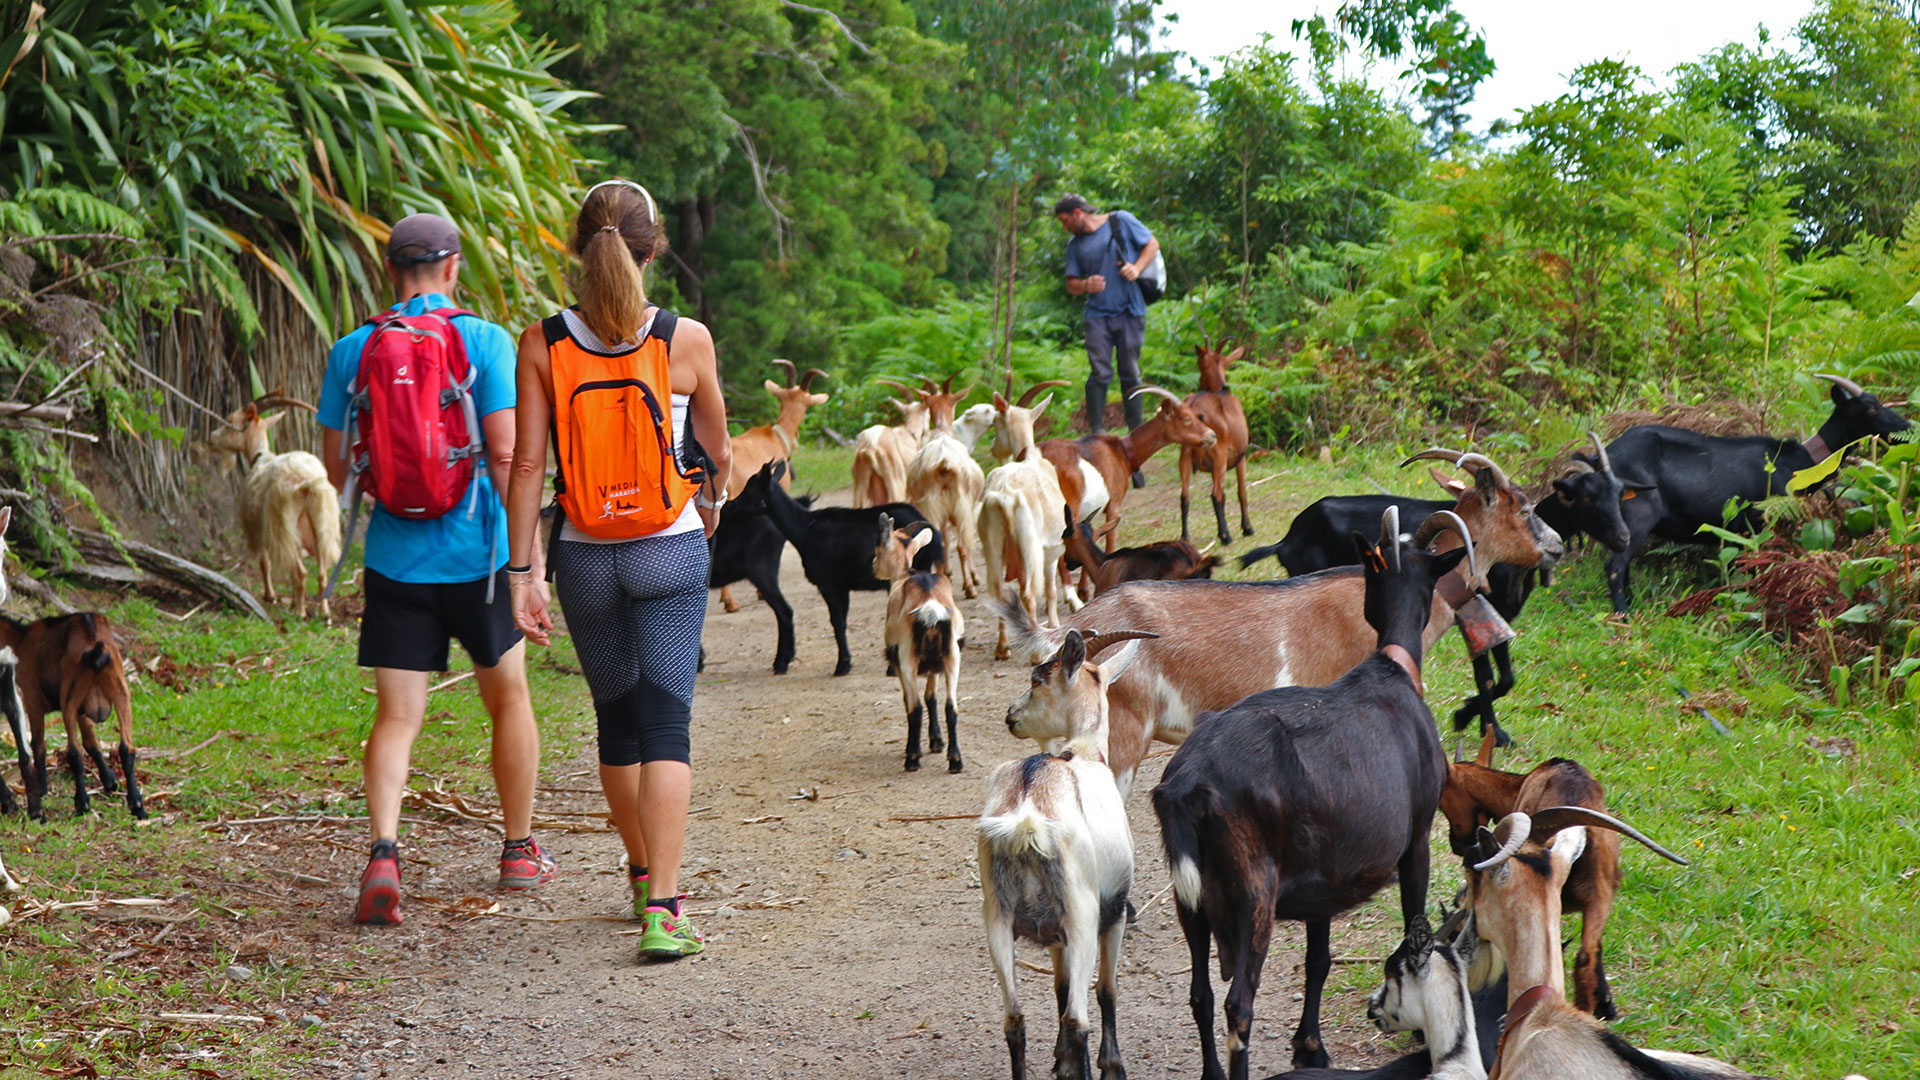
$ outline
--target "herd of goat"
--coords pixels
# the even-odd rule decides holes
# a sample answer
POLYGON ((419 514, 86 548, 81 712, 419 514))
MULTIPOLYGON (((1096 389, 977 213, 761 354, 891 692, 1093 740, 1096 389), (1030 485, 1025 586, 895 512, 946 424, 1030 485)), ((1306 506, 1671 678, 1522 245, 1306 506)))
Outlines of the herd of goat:
MULTIPOLYGON (((1682 860, 1607 811, 1600 783, 1577 762, 1555 758, 1522 775, 1492 768, 1493 749, 1506 742, 1493 703, 1513 686, 1508 623, 1576 536, 1601 544, 1615 611, 1630 607, 1629 563, 1654 538, 1697 542, 1700 527, 1782 491, 1792 474, 1861 439, 1904 431, 1908 421, 1853 382, 1830 374, 1832 415, 1810 440, 1716 436, 1645 424, 1576 454, 1536 502, 1486 455, 1433 447, 1404 462, 1440 462, 1441 500, 1369 495, 1324 497, 1299 513, 1280 543, 1244 554, 1242 567, 1275 557, 1289 576, 1276 581, 1211 581, 1217 561, 1187 539, 1193 473, 1210 473, 1218 541, 1228 543, 1226 472, 1236 471, 1243 535, 1252 535, 1246 492, 1247 420, 1224 375, 1238 356, 1206 344, 1199 349, 1200 390, 1184 398, 1151 385, 1134 392, 1158 400, 1156 414, 1126 434, 1037 439, 1050 382, 964 409, 951 381, 891 382, 901 422, 864 429, 854 440, 852 507, 824 507, 791 492, 791 460, 819 371, 766 381, 779 416, 736 437, 730 499, 712 541, 711 587, 753 584, 776 617, 775 673, 795 659, 793 609, 780 592, 779 563, 789 543, 825 604, 837 644, 836 676, 853 668, 846 623, 852 591, 887 591, 883 650, 908 716, 905 769, 918 770, 924 745, 960 773, 958 686, 966 627, 958 599, 983 593, 997 623, 995 657, 1032 663, 1031 683, 1006 710, 1008 730, 1044 751, 994 768, 976 835, 987 943, 1002 994, 1012 1077, 1026 1077, 1026 1028, 1015 985, 1014 941, 1025 938, 1051 950, 1059 1016, 1053 1076, 1123 1078, 1116 986, 1135 863, 1125 801, 1151 742, 1177 745, 1153 794, 1180 925, 1192 952, 1190 1001, 1207 1080, 1248 1078, 1254 1004, 1276 920, 1305 924, 1305 985, 1288 1078, 1701 1078, 1751 1075, 1710 1059, 1633 1048, 1604 1024, 1616 1016, 1601 941, 1619 886, 1622 835, 1679 864, 1682 860), (1397 882, 1404 932, 1368 1013, 1384 1031, 1421 1030, 1427 1047, 1374 1070, 1333 1071, 1318 1025, 1333 919, 1397 882), (1421 661, 1453 625, 1468 636, 1476 691, 1452 716, 1456 733, 1479 722, 1476 760, 1450 761, 1425 696, 1421 661), (1132 475, 1166 447, 1179 452, 1182 538, 1122 549, 1115 540, 1132 475), (1436 932, 1428 920, 1429 831, 1437 812, 1467 873, 1463 898, 1436 932), (1583 914, 1569 1005, 1559 922, 1583 914), (1225 983, 1226 1068, 1217 1049, 1213 962, 1225 983), (1089 988, 1102 1017, 1097 1053, 1090 1053, 1089 988), (989 436, 995 467, 983 471, 973 454, 989 436)), ((0 700, 16 738, 29 811, 38 818, 47 786, 44 716, 65 718, 78 812, 87 810, 82 747, 110 792, 117 787, 93 726, 117 714, 127 805, 142 817, 125 683, 111 625, 97 613, 26 622, 0 617, 0 700)), ((274 576, 307 550, 329 564, 339 552, 338 510, 311 455, 268 448, 269 407, 307 405, 275 393, 234 413, 214 441, 245 468, 240 518, 272 599, 274 576)), ((1749 508, 1730 527, 1759 525, 1749 508)), ((9 513, 0 509, 0 563, 9 513)))

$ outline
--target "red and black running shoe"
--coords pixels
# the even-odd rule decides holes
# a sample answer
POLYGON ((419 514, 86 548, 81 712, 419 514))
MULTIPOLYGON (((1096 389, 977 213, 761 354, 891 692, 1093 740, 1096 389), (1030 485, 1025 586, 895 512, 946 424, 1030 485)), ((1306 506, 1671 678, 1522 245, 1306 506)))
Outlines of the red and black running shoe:
POLYGON ((354 923, 365 925, 398 925, 403 921, 400 909, 401 892, 399 859, 397 845, 394 841, 382 840, 374 844, 362 881, 354 916, 354 923))

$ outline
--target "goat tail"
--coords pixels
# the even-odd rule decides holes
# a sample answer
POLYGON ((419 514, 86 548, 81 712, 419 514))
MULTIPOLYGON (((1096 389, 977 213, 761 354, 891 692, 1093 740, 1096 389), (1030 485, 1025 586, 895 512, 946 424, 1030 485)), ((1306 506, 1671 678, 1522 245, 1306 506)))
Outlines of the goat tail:
POLYGON ((1260 561, 1270 557, 1277 557, 1285 542, 1284 540, 1277 543, 1253 549, 1241 555, 1238 562, 1242 568, 1247 568, 1260 561))
MULTIPOLYGON (((1050 629, 1039 625, 1016 596, 1009 596, 1007 590, 1003 587, 989 591, 986 604, 1005 625, 1010 647, 1014 654, 1029 663, 1040 663, 1057 650, 1065 635, 1064 629, 1050 629)), ((1004 583, 988 581, 990 587, 1004 583)))
POLYGON ((1030 801, 1023 799, 1011 812, 1000 815, 987 815, 980 818, 977 827, 979 834, 996 855, 1018 855, 1031 853, 1045 859, 1053 859, 1057 856, 1058 845, 1055 827, 1030 801))
POLYGON ((103 643, 96 642, 81 654, 80 663, 85 667, 96 672, 104 670, 111 663, 111 657, 103 643))
POLYGON ((1189 579, 1211 579, 1214 569, 1220 564, 1220 556, 1214 555, 1209 555, 1204 557, 1192 566, 1186 576, 1189 579))
POLYGON ((329 481, 323 476, 313 478, 301 485, 297 497, 301 507, 301 513, 306 517, 314 539, 316 559, 319 563, 323 575, 339 561, 343 542, 338 494, 329 481))
POLYGON ((1153 806, 1160 823, 1166 855, 1176 899, 1182 908, 1191 912, 1199 909, 1203 895, 1202 854, 1200 828, 1202 818, 1210 812, 1205 806, 1194 806, 1189 796, 1156 788, 1152 795, 1153 806))

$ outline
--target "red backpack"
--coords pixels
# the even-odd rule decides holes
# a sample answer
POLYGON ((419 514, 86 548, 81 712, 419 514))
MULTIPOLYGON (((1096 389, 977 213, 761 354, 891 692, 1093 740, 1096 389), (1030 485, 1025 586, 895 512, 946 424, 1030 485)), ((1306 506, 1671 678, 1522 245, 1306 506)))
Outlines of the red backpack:
MULTIPOLYGON (((466 356, 463 338, 450 319, 473 313, 456 308, 439 308, 412 315, 389 309, 368 320, 373 329, 364 346, 355 378, 350 383, 343 452, 352 462, 343 496, 351 510, 346 534, 350 538, 359 511, 361 491, 371 492, 388 514, 412 520, 437 519, 452 510, 473 487, 474 467, 484 449, 472 389, 477 373, 466 356)), ((471 516, 478 496, 475 490, 466 512, 471 516)), ((340 573, 337 565, 327 590, 329 594, 340 573)))

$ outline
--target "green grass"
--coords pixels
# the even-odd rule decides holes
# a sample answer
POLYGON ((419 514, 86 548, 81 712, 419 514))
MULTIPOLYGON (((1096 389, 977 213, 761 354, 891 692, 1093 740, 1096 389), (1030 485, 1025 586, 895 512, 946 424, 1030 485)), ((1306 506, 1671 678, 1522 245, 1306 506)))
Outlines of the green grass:
MULTIPOLYGON (((358 939, 341 932, 337 897, 282 905, 289 883, 265 869, 280 849, 260 850, 272 832, 259 832, 238 852, 205 825, 219 820, 283 814, 364 815, 359 760, 374 712, 370 677, 355 665, 356 628, 290 620, 280 626, 204 611, 183 624, 139 597, 112 606, 133 672, 135 741, 146 751, 180 750, 213 740, 186 757, 157 756, 139 765, 153 820, 136 824, 116 796, 95 796, 93 817, 73 817, 70 779, 56 775, 44 825, 17 816, 0 820, 10 870, 30 876, 26 895, 43 902, 138 896, 175 901, 153 911, 169 921, 183 915, 160 947, 148 948, 160 928, 157 921, 115 922, 93 910, 60 912, 14 922, 0 934, 0 1073, 27 1076, 89 1062, 106 1074, 172 1078, 210 1067, 227 1076, 283 1077, 314 1072, 301 1062, 336 1050, 328 1028, 308 1032, 297 1023, 319 992, 330 995, 329 1021, 379 995, 379 979, 360 974, 358 939), (159 1012, 205 1012, 212 1006, 269 1017, 266 1027, 199 1027, 154 1020, 159 1012), (249 982, 228 981, 222 972, 235 961, 254 970, 249 982), (260 956, 248 951, 262 933, 286 935, 260 956), (218 1051, 219 1059, 190 1059, 196 1048, 218 1051), (332 944, 292 944, 300 935, 332 944)), ((453 790, 491 800, 488 719, 469 683, 433 695, 413 760, 416 787, 438 780, 453 790)), ((569 759, 592 728, 569 645, 530 652, 529 669, 549 764, 569 759)), ((453 648, 453 670, 470 667, 463 651, 453 648)))
MULTIPOLYGON (((1669 603, 1714 579, 1702 559, 1677 556, 1636 567, 1638 603, 1630 626, 1613 625, 1595 556, 1573 558, 1555 587, 1535 595, 1516 629, 1517 690, 1502 703, 1501 718, 1521 744, 1498 763, 1519 772, 1552 755, 1578 759, 1605 783, 1613 811, 1694 862, 1684 870, 1626 844, 1626 881, 1608 929, 1608 963, 1628 1038, 1641 1045, 1706 1052, 1781 1077, 1906 1076, 1920 1049, 1920 784, 1912 706, 1834 708, 1805 665, 1768 638, 1717 620, 1664 618, 1669 603), (1715 698, 1731 739, 1680 707, 1675 684, 1715 698), (1807 747, 1808 737, 1852 739, 1852 753, 1836 758, 1807 747)), ((81 822, 56 798, 51 825, 0 821, 10 860, 64 895, 170 895, 193 888, 199 951, 179 964, 142 973, 104 960, 125 934, 90 914, 38 919, 0 932, 0 1026, 38 1038, 6 1051, 17 1062, 113 1059, 143 1075, 172 1076, 163 1043, 225 1040, 224 1075, 282 1075, 330 1043, 279 1022, 260 1032, 177 1032, 136 1018, 224 993, 243 1011, 333 985, 345 961, 329 960, 330 973, 294 966, 237 991, 215 978, 246 931, 225 908, 264 916, 253 893, 220 891, 219 849, 199 825, 224 816, 320 811, 358 815, 359 748, 372 718, 365 676, 353 664, 353 630, 307 623, 279 628, 205 612, 182 624, 137 599, 112 609, 136 640, 135 663, 166 655, 188 688, 171 691, 144 673, 136 686, 137 731, 144 747, 184 747, 221 735, 193 756, 148 764, 149 789, 177 792, 154 804, 172 823, 136 828, 114 804, 81 822), (88 1016, 132 1027, 91 1050, 67 1032, 101 1030, 88 1016)), ((1319 460, 1265 457, 1250 469, 1256 538, 1237 541, 1232 552, 1278 539, 1292 514, 1322 494, 1374 491, 1370 477, 1399 492, 1431 489, 1424 472, 1392 468, 1405 447, 1379 447, 1319 460)), ((466 690, 435 694, 414 766, 462 792, 487 792, 485 714, 466 690)), ((567 647, 534 651, 531 672, 550 764, 590 736, 591 723, 567 647)), ((1127 544, 1178 535, 1178 490, 1169 454, 1153 464, 1149 488, 1128 494, 1127 544)), ((1458 638, 1449 634, 1425 665, 1431 700, 1443 720, 1471 688, 1458 638)), ((845 483, 847 452, 807 448, 801 452, 801 489, 825 492, 845 483)), ((1452 893, 1460 872, 1436 829, 1434 902, 1452 893)), ((1329 990, 1366 993, 1378 977, 1371 967, 1341 965, 1329 990)), ((1211 532, 1205 481, 1195 485, 1196 539, 1211 532)), ((1365 910, 1374 926, 1394 925, 1396 900, 1389 896, 1365 910)), ((346 993, 375 994, 378 986, 348 983, 346 993)))

